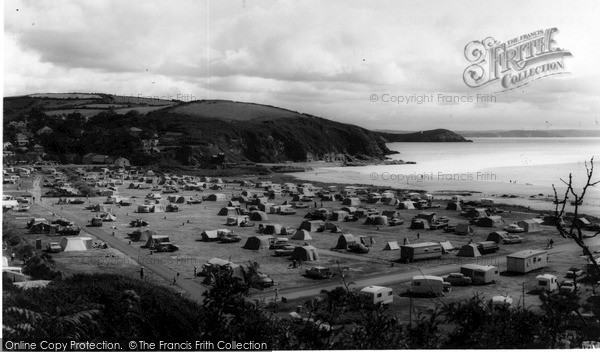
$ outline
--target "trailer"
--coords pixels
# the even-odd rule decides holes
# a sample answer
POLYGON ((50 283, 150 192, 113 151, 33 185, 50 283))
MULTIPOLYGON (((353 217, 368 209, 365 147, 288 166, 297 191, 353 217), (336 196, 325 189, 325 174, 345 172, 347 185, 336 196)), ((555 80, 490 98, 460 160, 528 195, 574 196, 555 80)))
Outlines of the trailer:
POLYGON ((507 256, 507 271, 512 272, 525 274, 525 273, 545 267, 547 264, 547 251, 543 250, 524 250, 508 255, 507 256))
POLYGON ((443 252, 441 244, 438 242, 425 242, 421 243, 402 245, 400 248, 400 260, 404 262, 412 262, 416 260, 433 259, 441 257, 443 252))
POLYGON ((371 300, 373 304, 383 304, 381 305, 389 304, 393 302, 393 292, 392 288, 380 286, 370 285, 360 290, 361 294, 367 296, 371 300))
POLYGON ((443 296, 445 292, 449 292, 451 288, 451 284, 444 281, 442 277, 437 276, 425 275, 421 275, 419 276, 415 276, 412 278, 410 292, 414 294, 430 295, 435 296, 443 296))
POLYGON ((471 278, 473 284, 484 284, 495 283, 497 278, 499 280, 499 271, 498 267, 487 265, 468 264, 460 267, 460 273, 471 278))

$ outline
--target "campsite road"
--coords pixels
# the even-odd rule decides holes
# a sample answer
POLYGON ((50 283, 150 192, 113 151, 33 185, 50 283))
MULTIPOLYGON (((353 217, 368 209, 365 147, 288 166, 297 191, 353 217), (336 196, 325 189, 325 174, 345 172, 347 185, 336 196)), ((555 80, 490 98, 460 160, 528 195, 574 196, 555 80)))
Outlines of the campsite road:
MULTIPOLYGON (((404 272, 381 274, 355 279, 348 279, 355 284, 354 287, 359 288, 371 285, 381 285, 398 284, 410 282, 413 276, 419 275, 414 271, 404 272)), ((318 295, 323 290, 332 290, 343 285, 340 280, 334 278, 333 281, 314 285, 295 288, 289 288, 278 290, 277 295, 279 298, 294 299, 318 295)), ((422 267, 417 264, 397 264, 401 266, 408 265, 425 275, 432 275, 439 276, 448 274, 454 272, 460 272, 460 267, 468 262, 466 261, 461 263, 457 257, 452 257, 456 263, 452 263, 433 266, 422 267)), ((576 252, 579 247, 574 243, 568 243, 560 245, 555 245, 553 249, 548 250, 549 255, 556 254, 567 250, 576 252)), ((487 264, 496 266, 500 268, 506 265, 506 255, 492 256, 484 258, 488 262, 480 264, 487 264)), ((272 300, 275 296, 275 292, 272 290, 268 292, 259 292, 250 297, 256 299, 272 300)))
MULTIPOLYGON (((165 257, 166 253, 158 253, 150 256, 148 251, 142 251, 138 248, 134 247, 111 235, 98 227, 87 227, 88 221, 65 211, 59 206, 51 205, 53 199, 45 198, 42 201, 34 203, 54 214, 68 219, 98 239, 106 243, 111 247, 123 253, 146 269, 151 271, 168 282, 172 282, 177 273, 161 263, 172 259, 165 257)), ((201 303, 203 299, 202 293, 207 290, 205 286, 195 281, 180 277, 177 281, 177 286, 188 293, 190 299, 201 303)), ((34 181, 32 193, 36 199, 41 199, 42 192, 41 185, 42 178, 39 175, 34 181)))

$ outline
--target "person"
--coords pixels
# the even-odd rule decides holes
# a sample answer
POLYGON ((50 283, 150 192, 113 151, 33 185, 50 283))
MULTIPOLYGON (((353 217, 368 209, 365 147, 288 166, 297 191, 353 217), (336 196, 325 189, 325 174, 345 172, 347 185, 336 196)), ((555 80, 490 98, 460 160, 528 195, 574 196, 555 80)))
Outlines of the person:
POLYGON ((554 239, 550 239, 549 242, 549 248, 553 248, 554 241, 552 240, 554 239))
POLYGON ((140 270, 140 279, 142 279, 143 281, 144 277, 144 267, 141 267, 140 270))
POLYGON ((173 281, 173 285, 176 285, 177 278, 178 277, 174 276, 173 281))
POLYGON ((32 197, 33 202, 35 202, 35 197, 32 197))
POLYGON ((404 239, 404 245, 408 244, 407 243, 407 239, 405 237, 404 239))
POLYGON ((420 239, 420 233, 417 233, 417 239, 420 239))
POLYGON ((197 268, 198 267, 194 266, 194 277, 198 276, 197 275, 197 268))
POLYGON ((11 261, 14 262, 16 258, 16 254, 13 252, 12 251, 11 257, 11 261))

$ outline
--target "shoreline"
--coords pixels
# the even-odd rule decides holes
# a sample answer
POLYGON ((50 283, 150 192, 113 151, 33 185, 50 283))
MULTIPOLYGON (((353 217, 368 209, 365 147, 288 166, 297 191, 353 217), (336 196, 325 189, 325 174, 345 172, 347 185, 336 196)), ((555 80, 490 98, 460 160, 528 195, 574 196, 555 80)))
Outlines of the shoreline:
MULTIPOLYGON (((285 174, 297 179, 316 182, 351 185, 362 185, 399 190, 411 190, 427 192, 447 199, 456 194, 472 194, 464 198, 468 200, 476 200, 486 197, 494 198, 495 203, 500 204, 518 205, 541 211, 553 211, 556 205, 552 203, 554 192, 551 185, 546 186, 526 183, 515 183, 478 179, 477 172, 459 174, 463 179, 452 179, 444 178, 438 179, 436 174, 429 178, 423 178, 410 177, 416 174, 396 174, 374 171, 367 173, 358 171, 353 168, 328 167, 318 167, 311 171, 289 173, 285 174)), ((578 208, 580 213, 600 218, 600 189, 589 188, 583 204, 578 208)), ((493 173, 504 174, 508 168, 499 167, 480 171, 484 176, 493 173)), ((556 183, 559 196, 564 193, 559 190, 566 188, 558 179, 556 183)), ((558 165, 539 166, 541 170, 548 167, 556 168, 558 165)), ((568 204, 565 211, 571 211, 575 208, 568 204)), ((561 165, 566 168, 572 164, 561 165)), ((565 178, 569 177, 566 171, 565 178)), ((575 182, 577 192, 578 186, 575 182)))

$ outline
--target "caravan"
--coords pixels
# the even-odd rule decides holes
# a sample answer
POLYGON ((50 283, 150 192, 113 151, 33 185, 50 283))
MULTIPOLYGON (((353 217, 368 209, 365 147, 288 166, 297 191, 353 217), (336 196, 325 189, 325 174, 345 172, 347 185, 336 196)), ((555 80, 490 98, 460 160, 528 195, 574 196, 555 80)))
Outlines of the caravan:
POLYGON ((498 267, 487 265, 468 264, 460 267, 460 273, 471 278, 473 284, 482 284, 495 283, 497 278, 499 280, 499 272, 498 267))
POLYGON ((380 304, 384 305, 389 304, 393 302, 393 292, 392 288, 387 287, 370 285, 360 290, 361 294, 367 297, 371 300, 373 304, 380 304))
POLYGON ((418 276, 413 276, 411 284, 410 292, 414 294, 422 294, 436 296, 444 295, 444 292, 449 292, 451 288, 451 284, 444 281, 442 277, 437 276, 425 275, 418 276))

